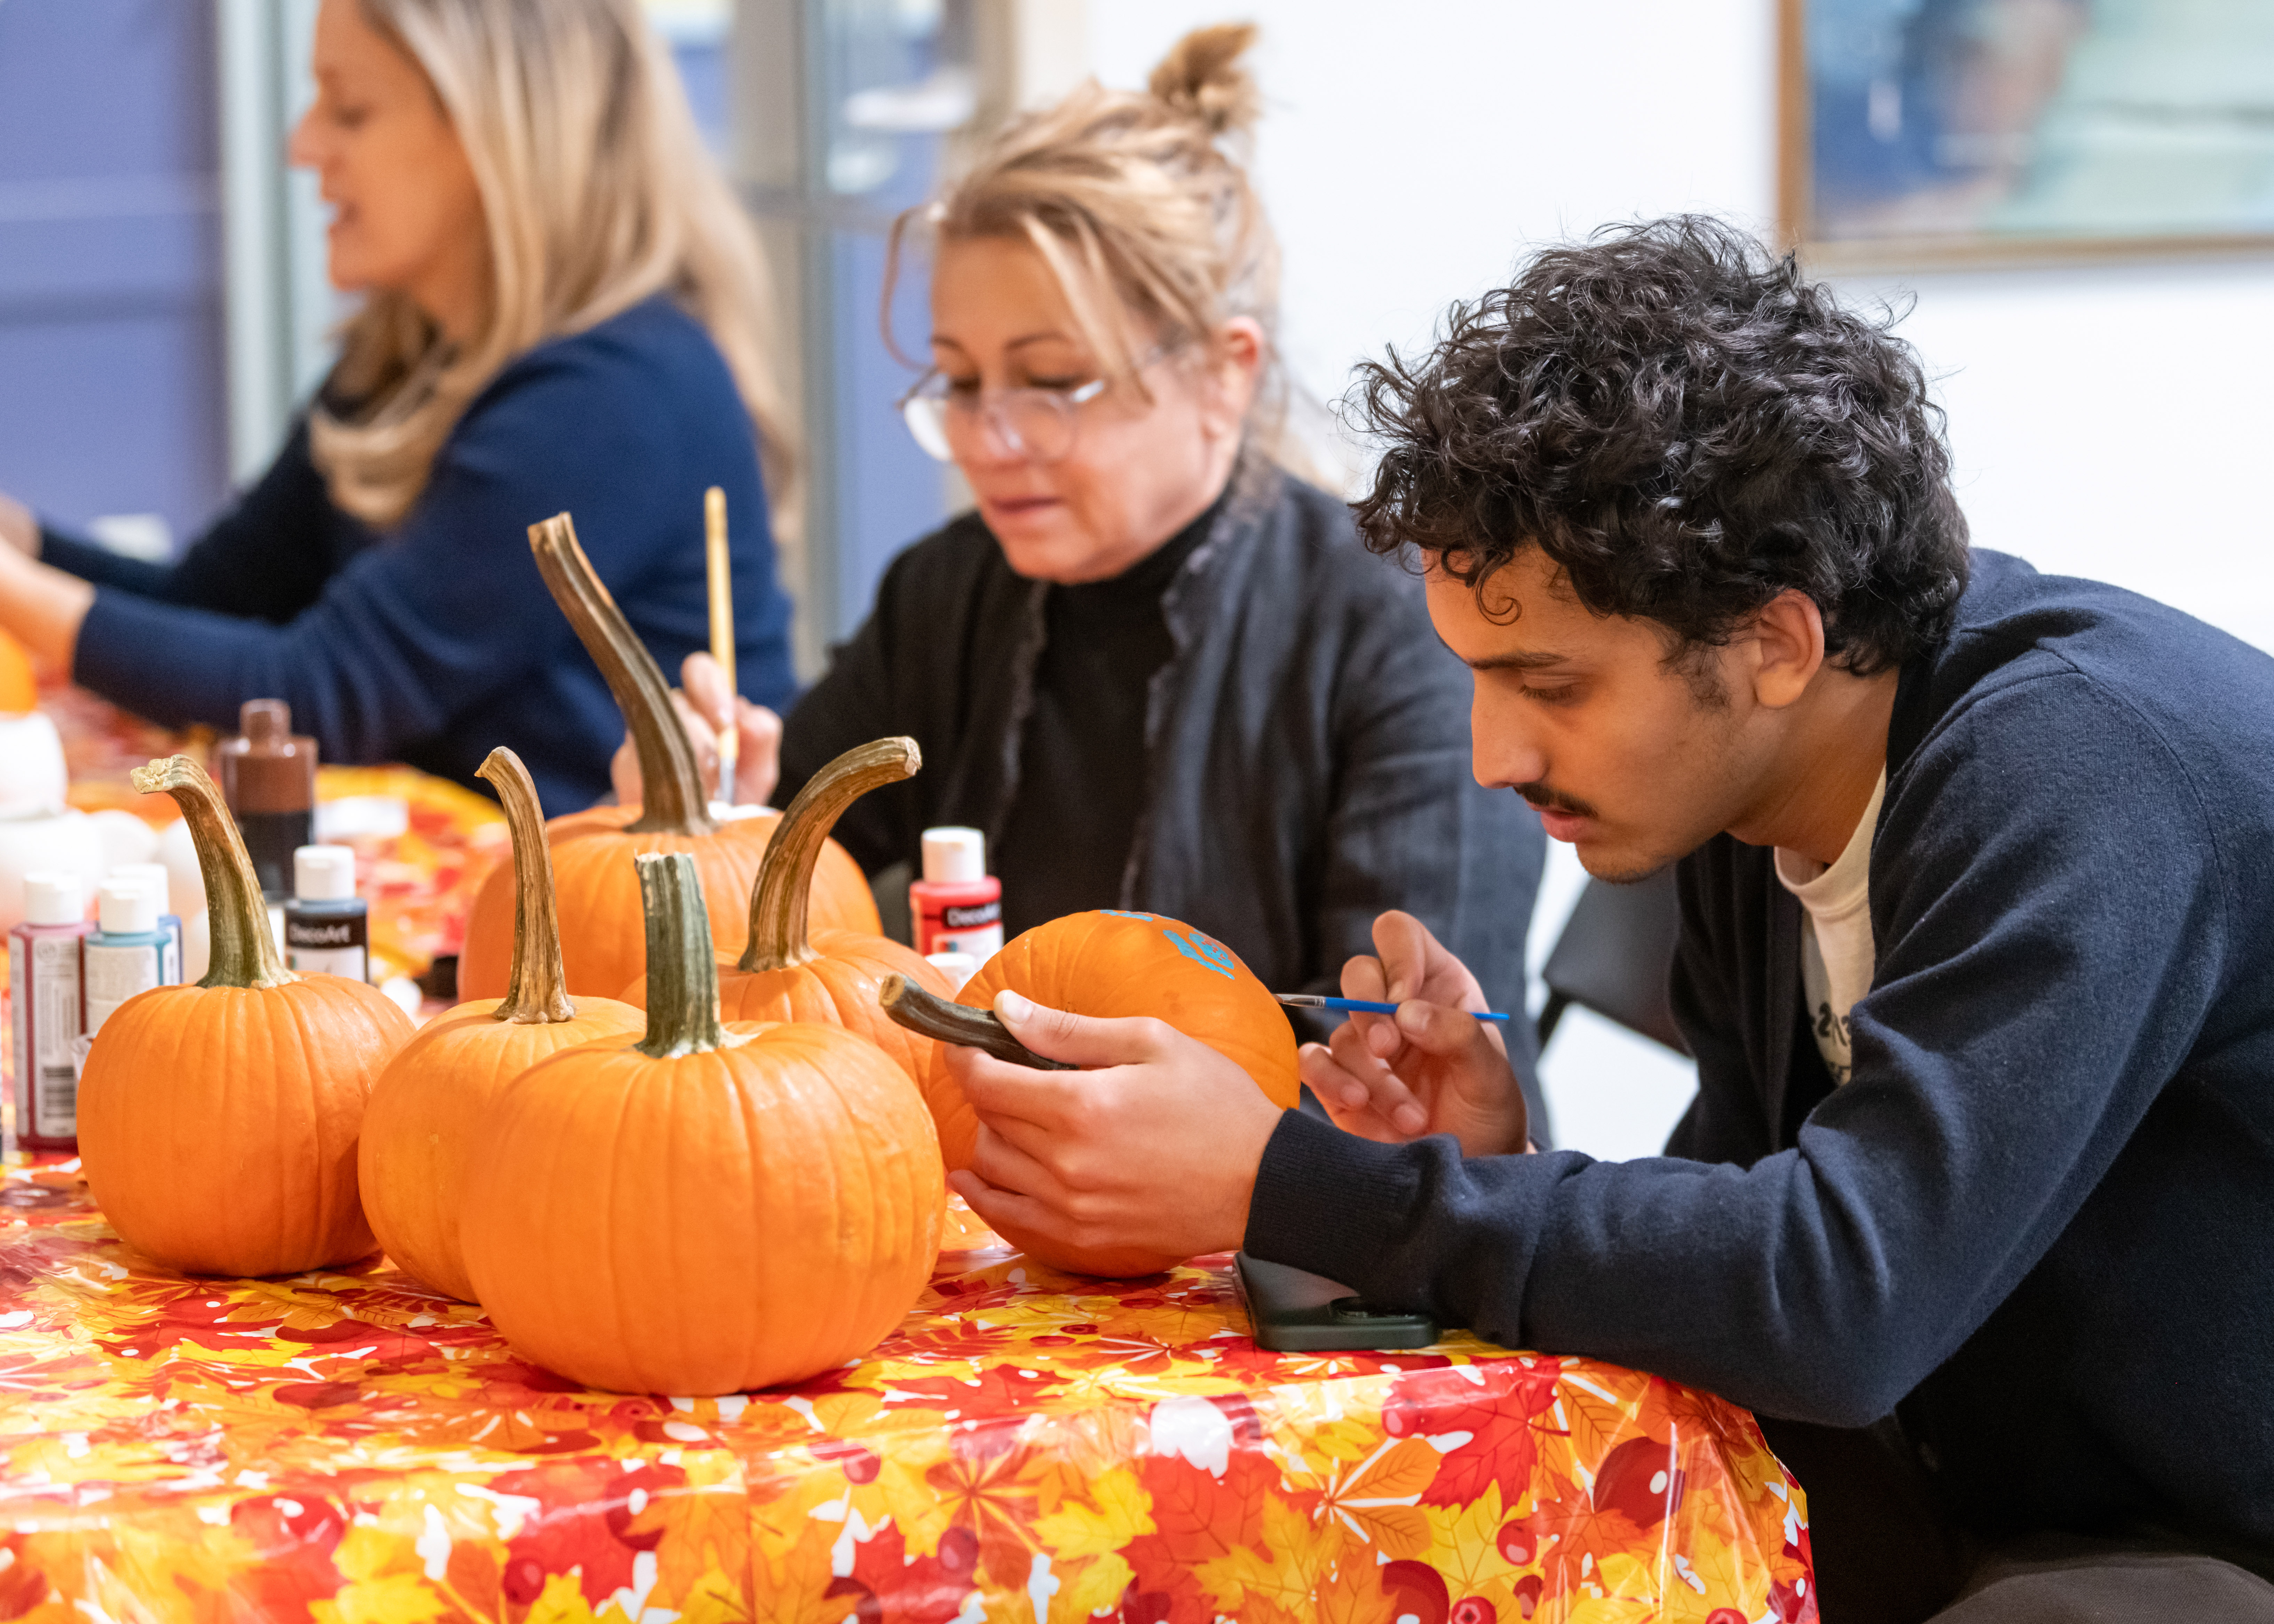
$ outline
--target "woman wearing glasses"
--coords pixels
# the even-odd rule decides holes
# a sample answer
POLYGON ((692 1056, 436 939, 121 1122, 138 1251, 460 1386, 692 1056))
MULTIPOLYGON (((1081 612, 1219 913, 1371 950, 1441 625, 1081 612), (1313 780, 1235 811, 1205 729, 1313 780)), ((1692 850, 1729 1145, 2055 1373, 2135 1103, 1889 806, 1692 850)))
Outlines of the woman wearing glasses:
MULTIPOLYGON (((1344 505, 1274 462, 1284 387, 1273 347, 1276 249, 1248 180, 1220 143, 1251 120, 1257 97, 1238 61, 1253 29, 1204 28, 1179 43, 1141 95, 1089 87, 1011 126, 919 223, 933 236, 931 368, 904 405, 918 441, 962 471, 977 507, 900 554, 883 579, 872 615, 783 724, 743 703, 738 795, 780 803, 840 749, 882 734, 913 734, 925 755, 922 774, 859 801, 837 834, 870 872, 916 858, 923 828, 950 823, 985 830, 1010 933, 1081 908, 1131 907, 1181 917, 1231 944, 1274 989, 1329 991, 1384 909, 1414 913, 1487 976, 1494 1007, 1521 1008, 1523 947, 1544 844, 1538 823, 1514 796, 1485 793, 1470 774, 1466 673, 1432 635, 1415 581, 1359 547, 1344 505)), ((698 655, 685 674, 689 697, 715 726, 727 716, 716 669, 698 655)))

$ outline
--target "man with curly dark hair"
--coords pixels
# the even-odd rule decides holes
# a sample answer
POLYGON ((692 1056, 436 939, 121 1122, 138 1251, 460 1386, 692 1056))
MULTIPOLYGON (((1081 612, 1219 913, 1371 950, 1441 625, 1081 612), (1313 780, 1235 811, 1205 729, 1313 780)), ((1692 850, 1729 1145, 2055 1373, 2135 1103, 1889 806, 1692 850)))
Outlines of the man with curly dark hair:
POLYGON ((1359 398, 1384 452, 1359 522, 1374 548, 1418 560, 1436 632, 1472 670, 1475 776, 1522 795, 1598 877, 1630 881, 1677 863, 1683 922, 1671 996, 1700 1085, 1663 1158, 1618 1164, 1527 1149, 1523 1105, 1472 974, 1407 915, 1384 914, 1344 991, 1398 1004, 1303 1051, 1304 1077, 1336 1120, 1278 1112, 1213 1051, 1156 1023, 1084 1021, 1005 996, 997 1011, 1036 1051, 1098 1071, 1040 1073, 958 1049, 952 1061, 988 1126, 958 1189, 988 1219, 1104 1246, 1193 1254, 1236 1244, 1510 1344, 1605 1357, 1714 1390, 1752 1407, 1809 1492, 1826 1620, 2274 1619, 2274 659, 2159 604, 1969 546, 1928 383, 1909 348, 1728 226, 1678 217, 1539 253, 1510 287, 1458 307, 1427 356, 1366 367, 1359 398))

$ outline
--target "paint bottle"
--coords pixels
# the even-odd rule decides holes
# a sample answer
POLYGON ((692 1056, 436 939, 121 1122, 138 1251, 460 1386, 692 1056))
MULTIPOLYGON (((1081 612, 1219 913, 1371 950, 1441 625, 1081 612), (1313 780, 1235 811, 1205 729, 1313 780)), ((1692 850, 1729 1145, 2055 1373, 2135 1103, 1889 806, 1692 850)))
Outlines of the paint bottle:
POLYGON ((1003 947, 1000 880, 986 874, 983 834, 975 828, 948 826, 926 830, 922 836, 922 878, 909 884, 910 909, 916 952, 926 956, 944 952, 965 952, 983 963, 1003 947))
POLYGON ((241 734, 221 741, 215 748, 215 777, 239 829, 265 895, 273 905, 292 894, 294 852, 312 841, 318 749, 313 738, 290 733, 290 707, 280 699, 259 699, 245 702, 240 711, 241 734))
POLYGON ((284 943, 289 968, 305 974, 326 974, 369 981, 367 904, 355 893, 355 852, 348 846, 303 845, 293 853, 294 897, 284 907, 284 943))
POLYGON ((952 951, 926 954, 927 961, 941 972, 950 984, 951 996, 960 994, 963 988, 983 968, 982 960, 969 953, 952 951))
POLYGON ((10 932, 11 1054, 19 1145, 25 1150, 75 1153, 77 1078, 71 1045, 81 1034, 81 942, 94 928, 86 918, 81 881, 76 873, 41 870, 24 876, 25 920, 10 932))
POLYGON ((159 929, 168 937, 162 962, 160 985, 179 985, 185 978, 183 952, 184 926, 182 919, 170 909, 170 873, 162 862, 115 864, 109 878, 131 880, 145 886, 153 894, 159 929))
POLYGON ((158 898, 138 876, 108 879, 98 888, 96 930, 82 938, 82 1030, 90 1041, 114 1011, 136 995, 163 984, 170 938, 160 926, 158 898))

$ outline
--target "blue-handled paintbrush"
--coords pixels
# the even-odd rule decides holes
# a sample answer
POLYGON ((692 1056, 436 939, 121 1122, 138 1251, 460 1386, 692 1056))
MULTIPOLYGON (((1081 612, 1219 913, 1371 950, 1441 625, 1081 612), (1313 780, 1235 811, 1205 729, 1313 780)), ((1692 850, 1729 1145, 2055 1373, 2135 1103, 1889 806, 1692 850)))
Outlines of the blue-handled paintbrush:
MULTIPOLYGON (((1389 1014, 1394 1014, 1398 1007, 1394 1004, 1312 995, 1276 994, 1275 997, 1282 1004, 1288 1007, 1389 1014)), ((1511 1017, 1503 1012, 1471 1012, 1477 1020, 1507 1022, 1511 1017)))

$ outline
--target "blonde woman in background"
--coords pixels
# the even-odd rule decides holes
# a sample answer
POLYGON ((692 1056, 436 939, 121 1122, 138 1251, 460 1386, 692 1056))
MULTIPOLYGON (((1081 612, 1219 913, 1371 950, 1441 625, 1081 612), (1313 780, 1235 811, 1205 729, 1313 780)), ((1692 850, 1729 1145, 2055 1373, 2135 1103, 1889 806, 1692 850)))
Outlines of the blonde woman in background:
MULTIPOLYGON (((1011 934, 1072 910, 1126 907, 1181 918, 1231 945, 1275 990, 1335 992, 1346 959, 1374 951, 1376 919, 1390 910, 1419 919, 1480 971, 1479 1007, 1523 1009, 1523 950, 1545 844, 1537 820, 1512 794, 1480 789, 1471 772, 1466 673, 1431 633, 1417 580, 1362 549, 1344 502, 1289 473, 1275 455, 1284 388, 1276 349, 1276 244, 1233 146, 1255 117, 1257 91, 1239 64, 1253 27, 1197 30, 1175 47, 1142 94, 1087 87, 1012 124, 917 222, 933 239, 931 363, 906 407, 919 441, 960 469, 978 505, 894 560, 866 623, 783 723, 744 702, 739 795, 783 803, 828 759, 862 740, 907 733, 921 742, 925 771, 854 806, 836 834, 870 872, 918 859, 921 831, 947 823, 986 831, 1011 934)), ((697 655, 684 673, 689 700, 716 725, 730 707, 709 659, 697 655)), ((1509 1042, 1530 1088, 1530 1030, 1519 1019, 1509 1042)), ((636 792, 629 753, 619 753, 620 786, 636 792)))
POLYGON ((0 622, 94 691, 163 724, 231 726, 245 699, 282 696, 330 762, 403 760, 468 784, 492 747, 508 744, 528 763, 550 811, 573 810, 603 795, 621 721, 601 679, 543 588, 525 539, 529 523, 565 508, 627 618, 668 670, 708 640, 702 492, 723 486, 733 523, 740 673, 753 699, 779 704, 794 691, 760 456, 780 467, 783 440, 768 369, 767 295, 755 238, 701 147, 676 74, 632 0, 322 0, 313 48, 316 100, 291 138, 292 161, 316 171, 333 214, 328 241, 331 281, 365 300, 343 333, 339 361, 267 473, 171 568, 135 563, 42 527, 0 497, 0 622))

